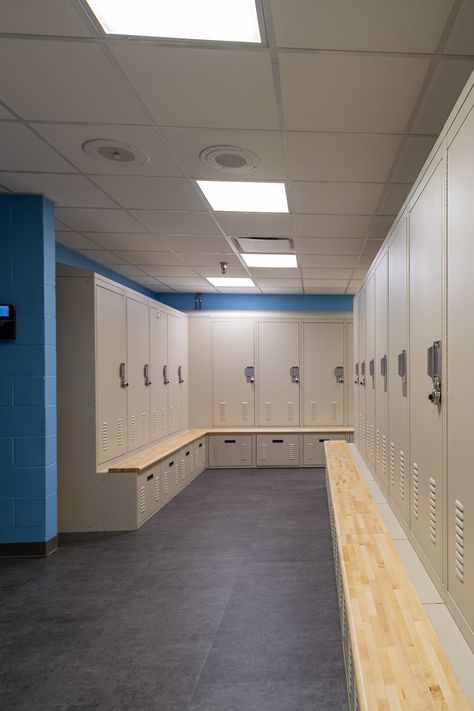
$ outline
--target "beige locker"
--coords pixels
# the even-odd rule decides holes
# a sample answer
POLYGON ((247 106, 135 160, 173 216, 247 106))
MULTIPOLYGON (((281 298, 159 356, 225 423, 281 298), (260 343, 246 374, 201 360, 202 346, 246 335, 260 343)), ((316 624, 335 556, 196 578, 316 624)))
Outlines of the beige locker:
POLYGON ((179 472, 179 452, 176 452, 173 456, 161 462, 161 481, 164 503, 172 498, 177 494, 181 487, 181 484, 179 472))
POLYGON ((181 449, 177 455, 179 459, 180 481, 180 487, 183 488, 189 484, 193 477, 194 469, 194 450, 192 445, 181 449))
POLYGON ((150 442, 150 392, 149 388, 150 372, 149 343, 149 317, 147 304, 134 298, 126 297, 127 323, 127 344, 128 414, 128 451, 144 446, 150 442))
POLYGON ((366 287, 364 286, 359 293, 358 298, 358 341, 359 363, 359 385, 358 389, 359 411, 359 418, 357 431, 358 433, 358 448, 363 458, 365 458, 366 452, 366 401, 367 379, 365 329, 365 315, 366 293, 366 287))
POLYGON ((366 400, 365 405, 365 438, 366 442, 365 457, 367 465, 371 472, 375 472, 376 436, 375 387, 375 275, 372 273, 367 282, 365 292, 366 295, 365 304, 365 396, 366 400))
POLYGON ((432 380, 427 373, 427 349, 442 339, 443 253, 445 182, 445 163, 442 152, 438 151, 430 165, 410 204, 409 223, 410 282, 409 295, 410 303, 409 336, 410 342, 408 384, 410 403, 411 508, 410 527, 415 537, 440 578, 442 574, 443 548, 443 448, 442 405, 437 407, 427 399, 433 388, 432 380))
POLYGON ((299 426, 299 395, 300 381, 299 370, 300 366, 299 353, 299 322, 275 321, 261 321, 258 325, 258 366, 256 374, 258 391, 258 414, 259 426, 299 426))
POLYGON ((447 401, 448 447, 448 507, 447 514, 448 536, 448 591, 472 630, 474 626, 474 490, 472 471, 472 427, 471 420, 473 408, 472 387, 472 374, 474 351, 474 334, 471 324, 474 289, 472 274, 474 251, 473 229, 474 221, 473 187, 474 183, 474 115, 472 93, 448 136, 448 277, 447 281, 448 301, 448 367, 447 378, 449 390, 447 401))
POLYGON ((253 426, 255 421, 255 382, 254 375, 247 368, 255 369, 255 325, 253 321, 242 321, 238 320, 228 321, 219 320, 212 323, 212 359, 213 381, 213 419, 215 427, 238 426, 253 426))
POLYGON ((360 365, 359 342, 359 295, 354 296, 353 309, 353 315, 354 319, 353 328, 353 344, 352 379, 349 384, 350 388, 353 382, 353 415, 354 437, 355 442, 358 448, 360 448, 359 424, 360 376, 360 365))
POLYGON ((168 350, 167 379, 169 380, 168 387, 168 418, 169 434, 176 432, 183 428, 186 422, 185 379, 187 376, 187 349, 186 326, 186 317, 182 317, 170 314, 168 314, 168 350))
POLYGON ((156 494, 157 493, 156 484, 159 483, 159 467, 152 470, 147 471, 141 474, 137 475, 137 527, 142 524, 159 509, 156 494))
POLYGON ((209 467, 226 468, 245 468, 254 466, 253 445, 253 437, 250 435, 227 436, 217 435, 210 435, 208 439, 208 455, 209 467))
POLYGON ((344 418, 344 323, 327 323, 305 322, 303 326, 303 349, 302 382, 304 405, 304 426, 331 425, 343 425, 344 418), (341 372, 336 372, 336 368, 341 368, 341 372))
POLYGON ((96 386, 97 408, 97 463, 102 463, 126 453, 127 449, 127 381, 126 362, 127 358, 126 323, 126 309, 124 295, 101 285, 96 285, 96 386))
POLYGON ((268 435, 257 435, 256 441, 257 455, 257 466, 262 467, 295 467, 299 466, 300 458, 300 435, 295 434, 287 435, 282 435, 270 434, 268 435))
POLYGON ((193 444, 194 450, 194 466, 195 476, 201 473, 206 469, 207 465, 207 437, 202 438, 193 444))
POLYGON ((316 433, 314 434, 307 434, 303 435, 303 465, 306 467, 317 467, 322 468, 326 466, 326 460, 325 455, 324 442, 330 440, 346 440, 346 435, 342 434, 334 434, 330 433, 326 434, 322 433, 316 433))
POLYGON ((150 378, 151 382, 149 386, 150 394, 150 435, 151 441, 155 441, 166 436, 168 432, 168 388, 166 384, 165 369, 167 365, 167 315, 156 308, 150 306, 149 313, 150 355, 150 378))
POLYGON ((409 442, 407 381, 404 371, 407 361, 408 340, 407 281, 407 217, 405 213, 395 228, 389 251, 389 286, 388 309, 389 345, 388 370, 389 420, 389 497, 407 524, 409 515, 410 487, 408 442, 409 442))
POLYGON ((354 359, 354 343, 355 331, 353 321, 346 324, 345 332, 346 336, 345 341, 345 349, 346 355, 345 360, 344 383, 343 387, 346 394, 345 411, 345 416, 344 421, 346 426, 354 426, 354 389, 352 376, 354 359))
POLYGON ((388 255, 387 251, 378 263, 375 274, 375 386, 376 440, 375 475, 384 490, 388 488, 389 449, 388 434, 388 321, 388 255))

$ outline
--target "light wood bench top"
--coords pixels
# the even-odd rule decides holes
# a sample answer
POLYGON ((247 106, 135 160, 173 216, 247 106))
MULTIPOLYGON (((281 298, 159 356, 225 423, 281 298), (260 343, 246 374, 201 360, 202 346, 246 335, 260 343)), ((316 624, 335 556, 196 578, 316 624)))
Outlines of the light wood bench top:
POLYGON ((334 441, 325 443, 329 492, 333 506, 334 519, 347 614, 347 620, 352 646, 352 655, 361 711, 428 711, 432 710, 463 711, 470 708, 438 639, 374 502, 345 442, 334 441))

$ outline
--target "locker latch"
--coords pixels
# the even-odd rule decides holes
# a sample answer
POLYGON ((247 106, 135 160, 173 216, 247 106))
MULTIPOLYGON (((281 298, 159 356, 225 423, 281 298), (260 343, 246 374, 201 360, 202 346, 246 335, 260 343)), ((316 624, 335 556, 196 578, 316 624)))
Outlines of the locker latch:
POLYGON ((121 362, 119 368, 120 386, 124 388, 129 386, 129 384, 127 380, 126 371, 126 362, 121 362))
POLYGON ((253 366, 248 366, 245 368, 245 372, 246 382, 249 383, 254 383, 255 381, 255 370, 253 366))
POLYGON ((427 350, 427 375, 432 378, 432 382, 433 388, 428 397, 432 404, 438 406, 441 404, 441 341, 437 339, 427 350))
POLYGON ((170 382, 167 376, 167 365, 164 365, 163 368, 163 379, 164 385, 166 385, 170 382))
POLYGON ((149 376, 149 364, 145 364, 144 367, 144 374, 145 386, 149 386, 153 383, 152 382, 149 376))
POLYGON ((406 350, 402 350, 398 355, 398 375, 402 378, 402 382, 406 384, 407 378, 407 367, 406 350))
POLYGON ((299 366, 292 366, 290 369, 290 374, 291 382, 294 383, 299 383, 300 381, 300 371, 299 366))
POLYGON ((184 379, 182 377, 182 365, 178 366, 178 380, 179 384, 180 384, 184 383, 184 379))
POLYGON ((343 366, 337 366, 335 369, 335 374, 336 382, 339 383, 344 383, 344 370, 343 366))
POLYGON ((380 363, 380 373, 382 377, 386 379, 388 374, 387 369, 387 355, 385 355, 381 358, 380 363))
POLYGON ((361 364, 361 372, 360 385, 365 386, 365 361, 362 361, 361 364))
POLYGON ((369 362, 369 373, 372 378, 375 376, 375 361, 373 357, 369 362))
POLYGON ((359 363, 357 362, 354 367, 355 373, 356 378, 355 376, 354 384, 358 385, 359 383, 359 363))

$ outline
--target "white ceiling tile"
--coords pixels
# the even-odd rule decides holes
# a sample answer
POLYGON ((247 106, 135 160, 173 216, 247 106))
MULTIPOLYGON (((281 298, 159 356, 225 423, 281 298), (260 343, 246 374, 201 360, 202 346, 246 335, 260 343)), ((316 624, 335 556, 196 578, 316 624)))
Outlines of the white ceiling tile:
POLYGON ((465 0, 462 4, 451 32, 445 46, 444 52, 454 54, 474 54, 474 35, 473 31, 474 23, 474 4, 469 0, 465 0))
POLYGON ((364 256, 375 257, 383 243, 383 240, 368 240, 364 247, 362 254, 364 256))
POLYGON ((112 270, 120 274, 129 277, 140 276, 144 276, 143 272, 137 268, 131 265, 114 265, 112 270))
POLYGON ((15 71, 3 71, 0 75, 0 94, 5 103, 24 118, 35 120, 122 123, 145 123, 145 117, 99 46, 91 43, 54 41, 22 40, 10 39, 0 39, 0 65, 14 67, 15 71))
POLYGON ((350 269, 356 264, 357 256, 339 255, 304 254, 298 254, 298 265, 304 269, 307 268, 348 268, 350 269))
MULTIPOLYGON (((197 265, 194 267, 194 271, 201 276, 206 277, 218 277, 223 276, 218 262, 215 263, 207 265, 197 265)), ((226 276, 235 277, 247 277, 248 275, 247 271, 242 267, 235 267, 229 266, 226 272, 226 276)), ((226 255, 221 255, 225 262, 228 259, 225 259, 226 255)))
POLYGON ((114 43, 111 47, 128 77, 157 122, 162 125, 228 128, 279 129, 269 53, 261 50, 206 49, 154 46, 129 42, 125 43, 114 43))
POLYGON ((224 237, 176 236, 163 237, 163 241, 167 249, 177 252, 184 252, 189 253, 195 251, 196 253, 205 252, 224 252, 230 247, 224 237))
POLYGON ((9 120, 14 119, 14 115, 9 111, 8 112, 7 108, 0 104, 0 119, 6 119, 4 120, 11 119, 9 120))
POLYGON ((305 239, 303 238, 299 240, 299 250, 302 254, 345 255, 358 255, 364 240, 350 239, 327 239, 319 238, 305 239))
POLYGON ((298 269, 287 269, 257 268, 253 268, 249 270, 252 276, 258 279, 271 279, 273 280, 285 278, 295 279, 300 282, 298 269))
POLYGON ((37 123, 34 128, 40 133, 58 150, 78 168, 83 172, 93 174, 138 175, 181 176, 182 172, 159 137, 153 127, 148 126, 89 124, 45 124, 37 123), (145 164, 134 162, 109 163, 96 160, 86 154, 82 147, 85 142, 98 138, 120 141, 139 148, 149 156, 150 160, 145 164))
POLYGON ((155 233, 171 235, 171 234, 182 235, 218 235, 220 232, 210 213, 200 212, 181 212, 150 210, 130 211, 146 228, 155 233))
POLYGON ((349 268, 345 269, 312 268, 303 268, 303 275, 305 282, 309 279, 337 279, 335 280, 342 279, 348 280, 352 273, 352 269, 349 268))
POLYGON ((359 268, 363 268, 368 269, 371 265, 373 261, 373 257, 367 256, 360 256, 357 262, 357 267, 359 268))
POLYGON ((289 132, 287 136, 290 174, 293 180, 385 182, 401 140, 401 136, 391 135, 308 133, 289 132))
POLYGON ((429 65, 429 59, 386 56, 370 56, 339 54, 324 54, 280 53, 279 59, 285 120, 287 129, 301 131, 332 131, 403 132, 414 106, 429 65))
POLYGON ((114 251, 126 251, 126 250, 147 252, 154 251, 162 252, 168 250, 161 236, 130 233, 112 233, 86 232, 86 237, 88 237, 98 244, 106 249, 114 251))
POLYGON ((17 0, 3 0, 0 4, 0 26, 3 33, 47 35, 90 37, 91 33, 72 3, 61 0, 17 0))
POLYGON ((0 139, 1 169, 8 171, 32 171, 74 173, 74 168, 24 125, 17 123, 0 122, 0 139))
POLYGON ((187 287, 192 290, 209 287, 209 283, 206 279, 197 277, 191 278, 169 277, 164 277, 159 280, 163 283, 173 288, 178 288, 183 291, 183 287, 187 287))
POLYGON ((293 218, 291 214, 263 214, 221 213, 217 212, 215 214, 218 221, 222 228, 228 236, 255 237, 290 237, 294 236, 293 218))
POLYGON ((271 5, 278 46, 323 49, 362 50, 393 52, 431 52, 435 50, 454 0, 396 0, 358 0, 357 4, 349 0, 324 0, 317 2, 313 0, 272 0, 271 5))
POLYGON ((363 280, 352 280, 349 285, 348 290, 347 288, 347 293, 351 294, 355 294, 359 291, 362 286, 363 282, 363 280))
POLYGON ((320 279, 304 278, 303 282, 305 290, 308 288, 323 288, 330 287, 341 288, 345 288, 349 279, 334 279, 328 280, 320 279))
POLYGON ((436 137, 426 136, 409 136, 402 151, 391 179, 395 182, 414 182, 431 150, 436 140, 436 137))
POLYGON ((345 287, 326 286, 314 287, 304 285, 304 292, 307 294, 327 294, 334 295, 336 294, 341 295, 345 293, 345 287))
POLYGON ((217 289, 218 292, 222 294, 255 294, 260 293, 258 288, 256 287, 254 288, 233 288, 230 290, 227 288, 223 288, 217 289))
POLYGON ((147 276, 134 276, 132 280, 141 285, 149 288, 155 291, 161 290, 162 284, 157 280, 151 277, 147 276))
POLYGON ((85 237, 72 231, 56 231, 55 236, 57 242, 73 250, 88 249, 98 249, 98 245, 92 241, 85 237))
POLYGON ((190 210, 207 210, 203 200, 189 180, 182 178, 174 178, 139 176, 115 176, 94 176, 93 180, 115 200, 123 207, 133 209, 190 210))
MULTIPOLYGON (((0 192, 5 193, 11 192, 7 189, 7 188, 2 185, 0 185, 0 192)), ((0 178, 1 180, 1 175, 0 178)))
POLYGON ((170 293, 175 291, 175 290, 159 282, 158 283, 158 287, 154 289, 156 293, 170 293))
POLYGON ((126 262, 140 266, 146 272, 146 266, 166 265, 167 266, 178 266, 183 263, 180 258, 171 252, 167 251, 131 251, 118 251, 117 254, 126 262))
POLYGON ((407 184, 392 184, 388 185, 384 196, 380 205, 379 212, 382 215, 397 215, 405 200, 411 188, 411 183, 407 184))
POLYGON ((71 231, 71 228, 63 223, 56 219, 55 220, 55 227, 56 231, 71 231))
POLYGON ((109 251, 97 249, 79 249, 80 253, 85 257, 101 264, 108 265, 116 265, 125 264, 124 260, 109 251))
POLYGON ((196 274, 192 268, 183 265, 179 266, 154 266, 146 265, 141 268, 149 275, 154 276, 160 280, 163 278, 177 277, 181 278, 186 277, 196 278, 196 274))
POLYGON ((274 286, 263 286, 259 284, 259 287, 264 294, 302 294, 303 290, 301 286, 288 287, 274 286))
POLYGON ((299 237, 316 237, 351 238, 360 239, 365 237, 371 220, 371 216, 349 215, 296 215, 296 224, 299 237))
POLYGON ((412 127, 412 133, 424 133, 439 134, 469 77, 474 68, 474 58, 465 60, 457 59, 441 59, 437 65, 412 127))
POLYGON ((383 183, 349 183, 313 182, 307 181, 305 182, 291 182, 290 187, 290 193, 294 210, 301 213, 343 214, 362 215, 374 213, 383 188, 383 183))
POLYGON ((301 278, 284 278, 280 279, 274 278, 270 279, 266 278, 258 278, 258 276, 255 280, 258 284, 259 287, 279 287, 286 288, 301 287, 301 278))
POLYGON ((369 230, 368 237, 371 240, 375 239, 378 240, 383 239, 387 236, 394 221, 394 216, 374 216, 373 221, 371 225, 369 230))
POLYGON ((231 252, 229 247, 229 252, 214 253, 202 252, 180 252, 179 257, 184 263, 197 268, 206 267, 209 265, 218 265, 220 261, 226 261, 231 268, 237 268, 241 266, 239 259, 231 252))
POLYGON ((144 228, 125 212, 119 209, 56 208, 56 217, 77 231, 100 232, 145 232, 144 228))
POLYGON ((93 184, 83 176, 75 175, 36 173, 31 174, 25 173, 0 173, 0 181, 14 192, 41 194, 47 197, 60 207, 101 207, 106 208, 115 206, 112 200, 93 184))
POLYGON ((218 171, 201 160, 198 155, 205 148, 211 146, 224 146, 245 148, 257 154, 261 162, 257 168, 247 175, 239 176, 253 180, 265 179, 270 180, 286 180, 281 134, 275 131, 241 131, 206 129, 178 128, 164 128, 163 132, 179 162, 183 165, 188 174, 195 178, 206 179, 226 179, 233 176, 226 171, 218 171))
POLYGON ((358 269, 355 269, 352 276, 354 281, 355 280, 363 280, 365 277, 367 273, 368 269, 362 269, 356 268, 358 269))

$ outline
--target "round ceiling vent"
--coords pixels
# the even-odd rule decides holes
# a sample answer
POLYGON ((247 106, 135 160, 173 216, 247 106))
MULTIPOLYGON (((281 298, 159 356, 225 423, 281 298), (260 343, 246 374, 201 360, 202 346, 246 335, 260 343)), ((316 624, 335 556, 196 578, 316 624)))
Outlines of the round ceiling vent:
POLYGON ((145 164, 150 161, 150 157, 143 151, 135 146, 124 142, 108 139, 95 139, 85 142, 81 147, 88 156, 98 161, 106 163, 134 163, 145 164))
POLYGON ((201 161, 217 171, 233 173, 246 173, 254 170, 258 168, 261 162, 259 156, 255 153, 247 149, 235 146, 223 145, 218 146, 211 146, 203 149, 199 155, 201 161))

